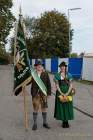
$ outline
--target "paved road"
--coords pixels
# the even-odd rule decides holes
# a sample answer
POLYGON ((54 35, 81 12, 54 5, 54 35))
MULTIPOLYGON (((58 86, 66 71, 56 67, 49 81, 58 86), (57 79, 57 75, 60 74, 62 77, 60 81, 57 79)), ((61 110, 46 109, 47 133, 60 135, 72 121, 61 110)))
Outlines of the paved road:
MULTIPOLYGON (((29 131, 25 133, 24 124, 23 101, 23 97, 21 96, 16 97, 12 95, 13 83, 13 74, 12 67, 10 66, 0 66, 0 140, 47 140, 49 139, 54 140, 93 140, 93 119, 75 110, 74 109, 75 115, 75 120, 70 122, 71 127, 69 129, 65 129, 61 128, 61 123, 60 121, 56 121, 53 117, 54 105, 54 96, 52 96, 49 100, 48 116, 49 124, 51 125, 51 129, 50 130, 46 130, 42 128, 42 123, 41 114, 39 114, 38 119, 38 130, 35 132, 34 133, 31 129, 32 125, 32 115, 33 109, 32 111, 31 97, 29 93, 28 100, 29 120, 29 131)), ((87 86, 83 84, 77 83, 76 82, 74 83, 77 89, 77 91, 76 95, 74 99, 74 104, 86 111, 93 114, 93 86, 87 85, 87 86)), ((49 76, 51 77, 52 86, 54 91, 53 80, 53 76, 49 76)), ((28 87, 28 91, 30 91, 30 87, 28 87)))

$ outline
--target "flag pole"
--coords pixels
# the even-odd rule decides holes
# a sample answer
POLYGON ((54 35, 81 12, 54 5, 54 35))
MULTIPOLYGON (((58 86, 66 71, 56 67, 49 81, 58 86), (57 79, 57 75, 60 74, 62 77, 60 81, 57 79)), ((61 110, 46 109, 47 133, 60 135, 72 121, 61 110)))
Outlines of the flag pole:
POLYGON ((24 35, 23 23, 22 19, 21 8, 20 6, 19 20, 17 24, 16 23, 15 34, 15 39, 14 54, 14 92, 16 96, 17 96, 21 91, 23 95, 22 97, 24 101, 23 100, 24 106, 24 112, 23 110, 24 116, 24 121, 25 129, 28 130, 28 112, 27 99, 27 95, 26 86, 30 81, 31 76, 30 73, 30 67, 29 67, 27 58, 26 54, 25 50, 26 52, 25 46, 26 48, 26 43, 23 42, 25 42, 24 35), (21 35, 20 31, 21 33, 22 31, 22 37, 21 35), (19 43, 20 42, 22 43, 19 43))
POLYGON ((18 24, 16 20, 15 25, 15 32, 14 45, 14 66, 16 62, 15 61, 16 49, 17 44, 16 39, 17 41, 17 34, 18 24))
MULTIPOLYGON (((17 26, 18 28, 17 20, 14 25, 14 50, 13 54, 14 58, 14 65, 15 67, 16 60, 15 59, 16 51, 17 41, 16 43, 17 35, 17 26)), ((11 95, 11 96, 14 95, 14 91, 11 95)))
MULTIPOLYGON (((27 101, 27 96, 26 92, 27 94, 26 90, 26 86, 27 85, 23 84, 22 89, 22 93, 24 100, 24 120, 25 130, 28 131, 29 126, 29 122, 28 124, 29 121, 28 120, 28 114, 27 101)), ((22 20, 22 14, 21 5, 19 10, 20 12, 19 16, 21 20, 21 23, 23 27, 24 28, 22 20)), ((23 28, 23 30, 24 30, 24 29, 23 28)))
POLYGON ((23 84, 22 89, 24 100, 24 121, 25 129, 27 132, 29 127, 28 114, 27 103, 27 99, 26 90, 25 86, 23 84))
MULTIPOLYGON (((22 87, 22 91, 24 99, 24 120, 25 130, 28 131, 29 123, 28 119, 28 115, 27 102, 27 96, 26 85, 23 85, 22 87)), ((22 10, 20 5, 20 14, 19 15, 21 19, 21 23, 23 27, 23 31, 24 29, 22 18, 22 10)))

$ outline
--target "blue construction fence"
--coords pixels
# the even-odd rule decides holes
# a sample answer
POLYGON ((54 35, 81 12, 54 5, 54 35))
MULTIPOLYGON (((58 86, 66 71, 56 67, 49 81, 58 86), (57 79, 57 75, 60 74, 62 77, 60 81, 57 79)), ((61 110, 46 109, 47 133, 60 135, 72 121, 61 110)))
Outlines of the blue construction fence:
MULTIPOLYGON (((82 77, 82 72, 83 62, 83 58, 52 58, 48 59, 46 58, 47 59, 42 59, 42 61, 46 70, 50 72, 55 73, 59 71, 59 64, 63 61, 65 61, 67 63, 68 67, 68 72, 70 72, 72 74, 73 78, 78 78, 78 79, 82 77)), ((36 63, 34 62, 37 61, 37 59, 31 59, 30 62, 30 63, 32 66, 36 63)))

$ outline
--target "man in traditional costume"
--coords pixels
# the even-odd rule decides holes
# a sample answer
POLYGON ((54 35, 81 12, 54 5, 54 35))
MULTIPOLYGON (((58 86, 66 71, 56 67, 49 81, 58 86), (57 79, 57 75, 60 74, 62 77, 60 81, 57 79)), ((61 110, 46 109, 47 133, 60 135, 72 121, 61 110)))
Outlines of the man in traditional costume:
POLYGON ((31 92, 32 97, 33 109, 33 119, 34 123, 32 129, 33 130, 37 130, 37 119, 39 108, 41 108, 43 121, 43 127, 47 129, 51 129, 50 128, 47 121, 47 109, 48 105, 47 100, 48 96, 52 95, 51 94, 51 85, 49 77, 47 72, 44 70, 43 65, 41 62, 42 61, 37 61, 34 66, 35 66, 36 71, 38 75, 43 82, 47 89, 47 96, 45 96, 37 84, 33 78, 32 77, 31 92))

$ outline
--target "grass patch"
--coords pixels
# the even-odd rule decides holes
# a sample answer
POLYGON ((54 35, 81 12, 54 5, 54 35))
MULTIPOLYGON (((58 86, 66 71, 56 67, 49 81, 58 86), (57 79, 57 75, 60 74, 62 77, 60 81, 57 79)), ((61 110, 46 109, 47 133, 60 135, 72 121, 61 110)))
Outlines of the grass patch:
POLYGON ((89 85, 93 85, 93 81, 81 80, 75 80, 78 82, 89 85))

